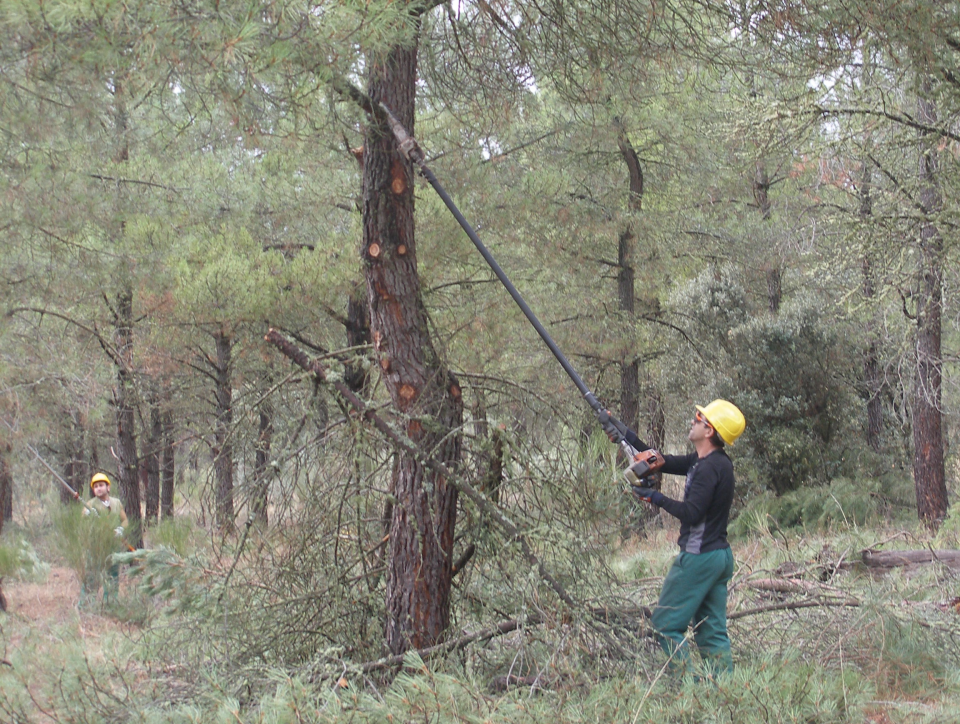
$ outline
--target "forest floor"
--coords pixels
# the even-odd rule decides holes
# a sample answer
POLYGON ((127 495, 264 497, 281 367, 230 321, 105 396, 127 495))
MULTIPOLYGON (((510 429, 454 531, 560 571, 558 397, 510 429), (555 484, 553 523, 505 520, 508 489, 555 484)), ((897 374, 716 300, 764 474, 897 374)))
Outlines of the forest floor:
MULTIPOLYGON (((851 671, 859 672, 851 685, 860 686, 856 720, 865 724, 929 724, 956 721, 954 709, 960 684, 955 651, 960 623, 958 573, 945 567, 923 566, 875 575, 850 571, 837 572, 825 585, 814 575, 826 550, 830 561, 857 559, 859 548, 893 540, 891 532, 877 530, 856 536, 759 535, 740 538, 734 545, 738 569, 730 590, 731 634, 742 677, 780 688, 788 684, 804 694, 805 708, 798 719, 787 713, 793 699, 764 693, 764 706, 780 710, 770 721, 844 722, 837 703, 809 704, 818 696, 837 699, 836 681, 846 682, 851 671), (772 589, 772 584, 788 579, 815 589, 799 596, 824 595, 825 607, 778 611, 772 610, 798 596, 794 591, 772 589), (857 597, 856 607, 834 607, 827 599, 835 595, 857 597), (771 608, 771 614, 736 617, 755 607, 771 608), (800 652, 799 658, 791 658, 790 649, 800 652)), ((150 688, 157 671, 141 644, 153 604, 139 596, 128 568, 122 569, 120 606, 79 609, 80 587, 76 572, 54 560, 36 580, 7 579, 3 585, 8 607, 0 619, 0 722, 101 722, 96 697, 106 697, 121 710, 136 711, 138 696, 150 688), (109 673, 111 683, 102 689, 93 672, 109 673)), ((645 601, 654 602, 664 573, 675 553, 675 530, 662 527, 641 540, 625 540, 613 556, 627 565, 638 560, 634 574, 624 570, 624 584, 643 588, 645 601)), ((678 721, 683 703, 686 693, 662 684, 644 685, 631 704, 638 713, 678 721)), ((735 712, 740 707, 757 708, 748 701, 740 703, 739 680, 710 694, 735 712)), ((491 698, 486 704, 507 721, 506 704, 491 698)), ((925 542, 897 535, 902 546, 921 547, 925 542)), ((560 723, 592 720, 586 717, 556 719, 560 723)), ((847 683, 842 683, 841 700, 847 696, 847 683)), ((151 694, 163 700, 164 691, 151 694)))

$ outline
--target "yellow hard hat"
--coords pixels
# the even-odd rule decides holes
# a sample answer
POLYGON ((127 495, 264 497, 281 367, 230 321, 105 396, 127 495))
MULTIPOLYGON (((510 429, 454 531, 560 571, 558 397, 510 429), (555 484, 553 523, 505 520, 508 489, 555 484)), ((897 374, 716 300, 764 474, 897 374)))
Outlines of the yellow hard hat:
POLYGON ((95 483, 102 482, 106 483, 108 487, 111 485, 111 481, 107 475, 103 473, 97 473, 91 478, 90 487, 92 492, 95 484, 95 483))
POLYGON ((732 445, 745 429, 745 419, 741 411, 733 404, 725 400, 719 399, 713 401, 703 408, 697 404, 696 408, 716 431, 725 443, 732 445))

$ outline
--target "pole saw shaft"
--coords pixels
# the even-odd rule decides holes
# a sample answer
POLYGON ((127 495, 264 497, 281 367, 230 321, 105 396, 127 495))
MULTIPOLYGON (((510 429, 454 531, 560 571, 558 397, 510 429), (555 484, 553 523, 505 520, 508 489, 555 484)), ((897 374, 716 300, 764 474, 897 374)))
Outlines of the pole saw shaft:
POLYGON ((26 444, 27 449, 34 454, 37 460, 52 473, 56 480, 63 486, 65 490, 69 492, 73 498, 82 504, 86 507, 86 503, 80 499, 80 494, 69 485, 60 475, 56 470, 47 463, 31 445, 26 444))
POLYGON ((356 89, 347 89, 354 98, 363 97, 364 107, 386 121, 398 143, 401 153, 418 166, 422 174, 430 184, 477 249, 578 389, 605 429, 623 449, 631 460, 638 451, 625 440, 623 430, 615 425, 611 427, 607 424, 611 417, 584 382, 490 252, 426 163, 423 151, 392 112, 382 103, 375 104, 356 89))

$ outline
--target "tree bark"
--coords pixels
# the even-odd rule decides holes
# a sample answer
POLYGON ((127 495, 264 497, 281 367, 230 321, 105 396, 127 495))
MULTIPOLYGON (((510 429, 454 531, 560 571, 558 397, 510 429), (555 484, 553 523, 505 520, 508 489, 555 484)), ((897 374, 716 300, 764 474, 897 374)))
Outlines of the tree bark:
POLYGON ((214 362, 215 378, 215 425, 214 436, 215 516, 217 525, 222 529, 229 529, 233 527, 235 517, 233 492, 234 484, 234 471, 233 446, 231 441, 232 427, 232 354, 233 340, 222 327, 214 335, 216 354, 214 362))
MULTIPOLYGON (((929 527, 937 529, 947 514, 948 504, 945 475, 943 433, 942 426, 942 359, 941 354, 944 245, 935 218, 943 206, 938 182, 938 154, 935 144, 921 135, 921 154, 919 166, 920 200, 925 216, 920 233, 920 280, 918 293, 917 326, 915 347, 916 363, 912 402, 914 452, 913 469, 919 519, 929 527)), ((935 106, 928 99, 930 88, 927 82, 918 103, 918 119, 932 128, 937 122, 935 106)))
MULTIPOLYGON (((363 259, 370 318, 371 337, 388 393, 409 439, 454 470, 460 456, 460 436, 455 432, 463 421, 460 387, 435 350, 428 329, 416 259, 412 165, 398 151, 389 130, 371 122, 365 133, 363 180, 363 259)), ((399 452, 393 483, 395 502, 392 515, 386 597, 387 617, 385 629, 386 645, 394 654, 439 643, 448 627, 457 490, 443 476, 425 469, 413 455, 399 452)), ((373 100, 385 103, 412 134, 414 126, 414 108, 417 74, 417 40, 409 45, 368 57, 368 94, 373 100)))

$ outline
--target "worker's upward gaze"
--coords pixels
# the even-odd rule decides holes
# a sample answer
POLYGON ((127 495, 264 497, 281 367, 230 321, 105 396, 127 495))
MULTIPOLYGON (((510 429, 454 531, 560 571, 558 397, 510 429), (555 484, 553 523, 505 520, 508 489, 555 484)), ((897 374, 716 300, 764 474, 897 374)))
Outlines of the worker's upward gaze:
MULTIPOLYGON (((726 400, 715 400, 705 407, 697 406, 688 434, 695 451, 688 455, 665 455, 660 470, 665 473, 686 476, 682 501, 674 500, 651 488, 634 486, 633 491, 638 497, 659 507, 680 520, 679 552, 666 577, 651 621, 662 647, 670 658, 670 669, 685 672, 690 661, 685 632, 694 625, 694 638, 708 671, 732 671, 731 649, 726 624, 727 583, 733 575, 734 559, 727 538, 727 529, 735 485, 733 466, 724 449, 725 445, 732 445, 745 429, 745 419, 738 408, 726 400)), ((637 449, 647 448, 633 431, 627 431, 626 440, 637 449)))

